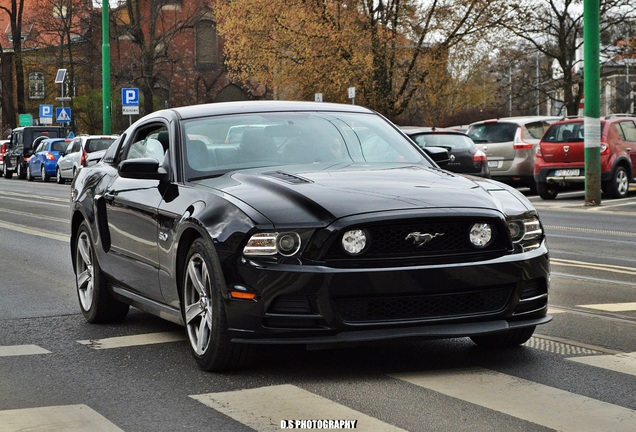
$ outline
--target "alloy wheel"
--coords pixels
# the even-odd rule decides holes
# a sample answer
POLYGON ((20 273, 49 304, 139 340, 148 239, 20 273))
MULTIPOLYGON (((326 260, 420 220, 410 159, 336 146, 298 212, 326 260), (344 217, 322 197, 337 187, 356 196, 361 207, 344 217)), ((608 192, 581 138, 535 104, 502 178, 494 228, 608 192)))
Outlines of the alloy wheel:
POLYGON ((184 316, 189 340, 195 353, 198 355, 204 355, 209 346, 212 327, 213 308, 211 298, 211 285, 209 271, 205 261, 200 254, 196 253, 191 256, 187 266, 184 291, 184 316))
POLYGON ((93 255, 89 237, 86 231, 82 231, 79 236, 77 243, 76 258, 76 274, 79 299, 84 310, 88 311, 92 307, 94 296, 94 276, 93 255))
POLYGON ((625 170, 619 170, 616 175, 616 188, 618 195, 623 196, 627 194, 629 187, 629 180, 627 174, 625 170))

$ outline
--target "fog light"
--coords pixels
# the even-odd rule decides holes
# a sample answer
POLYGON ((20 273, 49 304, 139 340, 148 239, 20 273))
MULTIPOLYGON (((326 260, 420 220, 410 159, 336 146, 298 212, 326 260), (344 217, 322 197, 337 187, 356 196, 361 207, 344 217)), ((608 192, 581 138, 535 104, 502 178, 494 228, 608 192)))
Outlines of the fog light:
POLYGON ((345 232, 342 238, 342 245, 345 252, 351 255, 358 255, 362 253, 367 246, 368 241, 368 237, 366 231, 362 229, 356 229, 352 230, 349 230, 345 232))
POLYGON ((471 228, 469 235, 470 241, 475 247, 479 248, 483 248, 489 245, 493 238, 493 231, 491 226, 487 223, 474 223, 471 228))

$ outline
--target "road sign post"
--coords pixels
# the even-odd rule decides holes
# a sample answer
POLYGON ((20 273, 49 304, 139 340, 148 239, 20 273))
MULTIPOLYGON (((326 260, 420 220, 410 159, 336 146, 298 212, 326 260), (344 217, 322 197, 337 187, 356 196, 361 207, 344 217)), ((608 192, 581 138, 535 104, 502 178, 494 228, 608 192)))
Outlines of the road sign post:
POLYGON ((129 115, 129 125, 132 124, 132 115, 139 115, 139 88, 122 88, 122 115, 129 115))
POLYGON ((584 93, 585 97, 584 116, 585 178, 585 206, 597 206, 601 204, 600 153, 601 124, 600 119, 600 67, 599 63, 600 53, 600 23, 599 0, 584 0, 584 93))
POLYGON ((45 104, 41 104, 39 107, 39 112, 40 124, 42 124, 49 125, 53 123, 53 105, 45 104))

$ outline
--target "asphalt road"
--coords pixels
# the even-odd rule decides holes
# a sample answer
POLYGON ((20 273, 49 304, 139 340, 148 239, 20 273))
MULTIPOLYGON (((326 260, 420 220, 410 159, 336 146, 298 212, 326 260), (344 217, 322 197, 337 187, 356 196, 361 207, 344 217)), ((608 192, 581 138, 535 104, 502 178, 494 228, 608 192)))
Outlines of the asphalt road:
POLYGON ((636 417, 636 192, 622 200, 604 200, 602 207, 584 208, 582 193, 563 194, 550 203, 531 196, 539 211, 548 235, 552 259, 550 303, 554 321, 540 328, 523 348, 493 352, 475 347, 468 339, 432 341, 401 341, 360 345, 344 348, 307 351, 291 347, 262 348, 246 370, 221 374, 200 372, 191 358, 180 327, 133 309, 127 320, 117 325, 86 325, 78 309, 68 243, 69 185, 0 179, 0 431, 34 430, 87 431, 221 431, 280 430, 283 425, 341 429, 348 426, 361 431, 414 431, 633 431, 636 417))

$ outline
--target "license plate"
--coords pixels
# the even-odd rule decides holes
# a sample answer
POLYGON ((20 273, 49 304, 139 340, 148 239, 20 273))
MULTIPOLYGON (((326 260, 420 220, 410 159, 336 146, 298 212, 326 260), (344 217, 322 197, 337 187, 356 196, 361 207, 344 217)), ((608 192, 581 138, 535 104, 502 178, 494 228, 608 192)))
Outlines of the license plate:
POLYGON ((562 170, 557 170, 554 172, 554 176, 560 177, 564 177, 579 176, 580 174, 580 170, 578 169, 560 169, 562 170))
POLYGON ((498 168, 499 166, 499 161, 488 161, 488 167, 491 168, 498 168))

